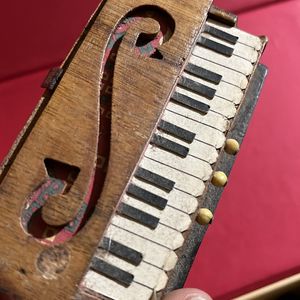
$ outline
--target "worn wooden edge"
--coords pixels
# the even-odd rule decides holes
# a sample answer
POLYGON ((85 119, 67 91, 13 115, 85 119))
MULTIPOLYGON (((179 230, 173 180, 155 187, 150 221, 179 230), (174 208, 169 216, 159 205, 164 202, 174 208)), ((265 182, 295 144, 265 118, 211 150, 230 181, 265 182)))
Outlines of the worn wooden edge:
POLYGON ((52 94, 55 92, 56 88, 74 57, 81 45, 93 24, 101 11, 107 0, 102 0, 91 17, 89 19, 78 39, 75 42, 73 46, 66 57, 62 63, 60 67, 63 71, 56 83, 55 87, 51 90, 47 89, 45 91, 42 95, 36 106, 34 110, 29 117, 24 126, 16 138, 12 146, 0 165, 0 183, 1 183, 25 141, 44 110, 51 99, 52 94))
MULTIPOLYGON (((267 67, 259 63, 251 79, 243 101, 239 108, 239 112, 233 122, 227 134, 227 138, 234 138, 240 143, 242 143, 244 137, 253 112, 259 97, 267 72, 267 67)), ((169 279, 168 284, 164 291, 164 293, 183 287, 186 279, 205 234, 208 226, 200 226, 195 222, 190 230, 189 235, 180 251, 179 259, 169 279)), ((205 194, 200 201, 202 206, 213 211, 215 210, 223 192, 223 189, 216 187, 210 183, 209 183, 205 194)), ((223 148, 220 153, 219 159, 215 166, 215 170, 221 170, 229 175, 237 156, 227 154, 223 148)))

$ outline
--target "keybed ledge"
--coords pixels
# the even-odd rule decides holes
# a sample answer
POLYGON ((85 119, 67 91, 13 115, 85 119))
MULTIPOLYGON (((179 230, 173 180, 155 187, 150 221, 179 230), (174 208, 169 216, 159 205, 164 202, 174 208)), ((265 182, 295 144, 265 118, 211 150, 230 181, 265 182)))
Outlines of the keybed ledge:
MULTIPOLYGON (((250 80, 250 84, 246 92, 246 95, 239 108, 239 112, 233 121, 227 135, 228 141, 234 141, 235 148, 238 152, 239 146, 243 140, 250 120, 255 107, 264 82, 264 80, 267 74, 267 70, 265 66, 258 64, 255 71, 250 80)), ((163 293, 167 293, 173 290, 173 289, 183 287, 191 266, 203 239, 207 229, 207 226, 199 226, 198 224, 194 223, 184 244, 179 255, 179 260, 172 274, 169 278, 168 284, 163 293), (180 255, 182 252, 184 255, 180 255)), ((216 186, 214 182, 208 182, 207 191, 200 198, 200 207, 205 208, 212 212, 216 209, 217 205, 222 193, 223 188, 216 186)), ((221 151, 215 166, 215 170, 221 170, 227 177, 230 173, 236 158, 236 152, 228 151, 225 146, 221 151)))

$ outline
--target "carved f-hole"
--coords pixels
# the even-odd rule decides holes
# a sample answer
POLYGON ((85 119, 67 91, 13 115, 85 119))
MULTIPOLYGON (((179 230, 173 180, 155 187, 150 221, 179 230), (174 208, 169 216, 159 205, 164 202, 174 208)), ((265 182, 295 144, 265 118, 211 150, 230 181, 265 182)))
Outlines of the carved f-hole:
POLYGON ((21 220, 22 225, 25 231, 39 239, 45 239, 45 241, 51 242, 52 241, 51 237, 55 236, 60 231, 64 228, 67 228, 74 231, 76 225, 73 221, 57 226, 49 225, 43 218, 42 210, 47 201, 51 201, 52 198, 62 195, 66 195, 69 191, 77 178, 80 171, 78 167, 69 165, 46 157, 44 161, 46 171, 48 176, 34 192, 27 198, 27 204, 22 213, 21 220))
POLYGON ((163 43, 167 42, 173 34, 175 29, 175 23, 172 17, 165 11, 155 6, 143 6, 135 9, 130 12, 125 16, 121 20, 116 26, 108 42, 104 57, 101 63, 103 75, 100 84, 100 107, 99 114, 100 124, 98 140, 98 149, 96 167, 92 175, 86 188, 86 195, 72 220, 66 220, 63 224, 52 226, 44 220, 42 210, 46 203, 58 195, 63 195, 67 196, 79 173, 79 168, 75 167, 50 159, 45 160, 47 175, 27 199, 21 215, 21 222, 22 226, 27 233, 33 236, 42 243, 51 244, 56 244, 64 242, 74 236, 84 225, 93 212, 96 203, 100 196, 105 180, 109 161, 110 149, 111 120, 112 106, 113 85, 115 64, 118 54, 119 49, 128 49, 136 55, 138 63, 140 57, 151 60, 164 59, 164 53, 160 49, 163 43), (150 18, 152 25, 150 25, 149 32, 138 32, 140 23, 145 27, 150 18), (119 47, 124 43, 126 47, 119 47))
POLYGON ((58 179, 65 182, 66 183, 66 187, 63 193, 63 194, 67 194, 71 188, 77 178, 79 174, 80 170, 78 167, 69 165, 59 161, 50 158, 46 158, 44 161, 45 167, 49 178, 53 178, 58 179))

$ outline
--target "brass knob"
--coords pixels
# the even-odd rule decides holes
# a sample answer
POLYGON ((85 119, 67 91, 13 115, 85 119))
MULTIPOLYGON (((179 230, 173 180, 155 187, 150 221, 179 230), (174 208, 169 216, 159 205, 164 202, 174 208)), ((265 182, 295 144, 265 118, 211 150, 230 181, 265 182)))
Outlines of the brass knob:
POLYGON ((227 183, 228 179, 225 173, 220 171, 218 171, 214 173, 212 179, 212 184, 218 187, 224 187, 227 183))
POLYGON ((209 209, 205 208, 201 208, 198 213, 196 220, 198 224, 203 225, 207 225, 212 223, 213 218, 213 214, 209 209))
POLYGON ((240 146, 238 142, 234 139, 227 139, 225 143, 225 150, 228 154, 235 155, 239 152, 240 148, 240 146))

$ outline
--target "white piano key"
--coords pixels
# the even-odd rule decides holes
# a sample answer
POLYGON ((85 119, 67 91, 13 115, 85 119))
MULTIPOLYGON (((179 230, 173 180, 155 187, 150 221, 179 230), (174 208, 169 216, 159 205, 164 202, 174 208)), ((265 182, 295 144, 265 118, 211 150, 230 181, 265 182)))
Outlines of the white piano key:
POLYGON ((141 253, 143 257, 143 261, 150 263, 166 271, 169 271, 175 267, 178 258, 175 252, 141 237, 132 233, 122 229, 113 225, 110 225, 107 230, 105 236, 111 239, 135 250, 141 253))
POLYGON ((193 75, 184 72, 182 76, 205 85, 211 88, 217 89, 216 90, 216 95, 220 97, 224 98, 235 103, 235 104, 239 104, 242 99, 244 94, 241 89, 236 86, 229 84, 226 82, 222 81, 217 85, 214 84, 206 81, 193 75))
POLYGON ((228 129, 229 123, 229 122, 226 117, 215 112, 211 110, 206 114, 201 114, 196 111, 193 110, 186 107, 175 102, 170 101, 167 105, 166 109, 170 111, 172 111, 182 116, 213 127, 223 132, 224 132, 228 129))
POLYGON ((114 215, 110 223, 122 228, 123 228, 142 237, 166 247, 171 250, 175 250, 183 245, 184 239, 181 233, 173 229, 159 223, 157 227, 153 230, 147 227, 125 218, 119 215, 114 215))
POLYGON ((115 299, 120 300, 120 299, 141 300, 149 300, 153 294, 153 290, 140 284, 133 282, 129 287, 125 287, 110 279, 93 271, 88 271, 83 280, 81 285, 90 290, 99 294, 101 294, 111 299, 115 299))
POLYGON ((257 50, 261 50, 262 48, 262 43, 259 37, 250 34, 239 29, 235 27, 229 27, 225 25, 212 20, 207 20, 207 24, 211 26, 219 29, 230 34, 234 35, 239 37, 238 42, 249 46, 252 47, 257 50))
POLYGON ((124 194, 122 202, 134 207, 151 215, 158 218, 160 223, 176 230, 182 232, 186 231, 189 227, 191 223, 191 220, 188 214, 184 213, 167 205, 163 210, 159 210, 139 200, 134 198, 124 194))
POLYGON ((174 188, 169 192, 164 191, 161 189, 146 182, 140 180, 136 178, 132 178, 132 183, 150 192, 155 194, 168 200, 168 205, 169 205, 178 209, 188 214, 195 212, 198 206, 198 202, 196 198, 193 196, 183 192, 174 188))
MULTIPOLYGON (((196 139, 203 142, 207 143, 217 148, 217 149, 222 147, 225 141, 225 135, 220 131, 216 129, 203 124, 197 122, 193 120, 185 118, 173 112, 166 110, 163 115, 162 119, 178 126, 182 128, 190 131, 196 134, 196 139)), ((230 102, 227 102, 231 105, 234 105, 230 102)))
POLYGON ((165 165, 165 164, 157 162, 153 160, 143 157, 140 163, 140 166, 150 171, 154 172, 171 180, 175 181, 175 188, 176 188, 197 197, 201 196, 203 194, 205 187, 204 183, 201 179, 194 177, 175 169, 165 165))
POLYGON ((243 89, 247 88, 248 82, 247 78, 244 74, 214 63, 207 60, 194 55, 191 55, 190 59, 189 61, 194 64, 201 67, 216 73, 222 75, 222 80, 231 84, 235 85, 240 88, 243 89))
POLYGON ((235 104, 231 102, 217 96, 216 96, 211 100, 209 100, 204 97, 186 89, 185 89, 178 86, 174 89, 178 92, 182 94, 204 103, 210 105, 210 110, 214 112, 218 113, 226 117, 227 118, 233 118, 236 113, 236 109, 235 104))
POLYGON ((112 265, 120 269, 133 275, 134 277, 134 282, 137 282, 157 291, 162 290, 166 285, 168 278, 164 271, 156 267, 142 261, 137 267, 125 261, 102 249, 98 249, 95 256, 112 265))
POLYGON ((210 164, 211 164, 215 163, 218 157, 218 153, 216 149, 213 147, 204 143, 195 140, 190 144, 187 143, 173 136, 163 132, 159 131, 155 132, 161 136, 166 138, 179 144, 189 148, 189 155, 195 156, 197 158, 204 160, 210 164))
POLYGON ((210 164, 204 161, 198 159, 191 156, 188 156, 184 159, 166 151, 158 148, 155 146, 149 145, 145 152, 145 157, 150 158, 162 163, 193 176, 205 181, 209 179, 211 175, 212 171, 210 164))
POLYGON ((230 43, 223 40, 219 38, 217 38, 205 32, 204 32, 200 35, 209 39, 224 45, 234 48, 234 50, 233 54, 241 57, 251 62, 251 63, 255 63, 257 61, 258 57, 258 52, 253 48, 244 44, 238 43, 237 43, 234 45, 230 44, 230 43))
POLYGON ((225 67, 239 72, 247 76, 251 74, 253 71, 254 65, 253 67, 252 63, 247 60, 237 56, 233 55, 231 57, 227 57, 221 54, 215 52, 204 47, 197 45, 196 45, 193 50, 193 55, 203 58, 225 67))

